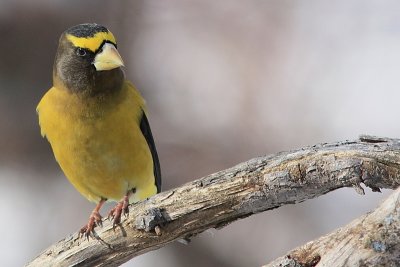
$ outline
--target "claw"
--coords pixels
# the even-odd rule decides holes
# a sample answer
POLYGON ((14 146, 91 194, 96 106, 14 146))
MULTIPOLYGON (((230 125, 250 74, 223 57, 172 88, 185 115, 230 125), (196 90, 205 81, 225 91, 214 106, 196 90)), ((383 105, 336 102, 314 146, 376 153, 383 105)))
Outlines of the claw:
POLYGON ((80 237, 81 235, 85 237, 89 240, 90 234, 94 232, 95 225, 96 226, 102 226, 102 217, 99 212, 100 208, 101 208, 105 201, 105 199, 101 199, 99 203, 97 204, 95 208, 90 215, 88 223, 80 229, 79 233, 80 237))
POLYGON ((122 212, 125 216, 126 215, 129 213, 128 205, 129 207, 129 198, 132 193, 130 190, 123 198, 122 200, 118 202, 116 206, 112 209, 110 211, 108 214, 108 218, 114 219, 113 220, 113 227, 114 227, 121 222, 121 218, 122 212))

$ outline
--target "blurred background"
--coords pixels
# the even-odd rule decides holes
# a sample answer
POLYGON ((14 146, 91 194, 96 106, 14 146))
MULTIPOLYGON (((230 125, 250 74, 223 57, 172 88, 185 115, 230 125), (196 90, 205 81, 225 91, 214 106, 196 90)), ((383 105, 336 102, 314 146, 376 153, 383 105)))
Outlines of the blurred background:
MULTIPOLYGON (((47 141, 41 138, 35 108, 42 95, 51 87, 52 66, 59 36, 68 27, 85 22, 95 22, 106 25, 118 39, 120 53, 124 59, 126 76, 135 83, 147 100, 152 128, 161 160, 164 191, 254 157, 314 144, 356 138, 362 133, 399 138, 400 90, 400 1, 349 0, 331 1, 307 0, 299 1, 277 0, 218 1, 206 0, 179 1, 175 0, 102 1, 0 0, 0 208, 1 212, 0 229, 2 254, 0 266, 22 266, 51 244, 77 230, 85 223, 94 205, 82 197, 68 182, 59 169, 47 141)), ((249 266, 259 266, 310 240, 327 233, 376 207, 390 192, 376 193, 366 190, 366 196, 357 195, 352 189, 342 189, 311 201, 266 212, 236 222, 218 231, 208 231, 193 239, 189 245, 175 243, 133 259, 124 266, 249 266)))

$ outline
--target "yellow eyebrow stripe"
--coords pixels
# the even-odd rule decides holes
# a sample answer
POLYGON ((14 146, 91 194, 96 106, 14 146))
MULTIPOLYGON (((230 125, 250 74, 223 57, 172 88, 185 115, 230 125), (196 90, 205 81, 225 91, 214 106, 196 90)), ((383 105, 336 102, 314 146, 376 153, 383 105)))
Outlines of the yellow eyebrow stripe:
POLYGON ((105 41, 109 41, 115 44, 116 44, 116 42, 115 38, 111 32, 99 32, 94 35, 95 36, 87 37, 77 37, 70 34, 65 35, 69 41, 71 41, 74 46, 77 47, 89 49, 90 51, 94 52, 99 49, 101 44, 105 41))

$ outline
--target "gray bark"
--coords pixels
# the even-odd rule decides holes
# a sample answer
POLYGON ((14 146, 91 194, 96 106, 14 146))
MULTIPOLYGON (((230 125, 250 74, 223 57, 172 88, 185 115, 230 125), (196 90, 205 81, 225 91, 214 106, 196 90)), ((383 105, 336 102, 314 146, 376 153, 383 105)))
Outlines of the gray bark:
POLYGON ((136 256, 161 247, 177 239, 188 239, 210 228, 218 229, 234 221, 256 213, 311 199, 342 187, 353 187, 359 194, 364 194, 361 183, 377 192, 381 188, 397 188, 400 184, 400 139, 394 139, 363 136, 358 140, 340 142, 329 144, 322 144, 297 150, 253 159, 230 168, 186 184, 178 188, 160 193, 145 201, 140 202, 131 206, 129 215, 115 230, 107 219, 103 221, 103 227, 95 227, 95 237, 87 241, 76 233, 50 246, 26 266, 117 266, 136 256))
POLYGON ((305 266, 332 267, 347 266, 351 267, 362 266, 400 266, 400 189, 398 189, 388 198, 373 212, 360 217, 355 220, 346 226, 341 228, 330 234, 308 243, 296 249, 266 265, 264 267, 295 267, 305 266))

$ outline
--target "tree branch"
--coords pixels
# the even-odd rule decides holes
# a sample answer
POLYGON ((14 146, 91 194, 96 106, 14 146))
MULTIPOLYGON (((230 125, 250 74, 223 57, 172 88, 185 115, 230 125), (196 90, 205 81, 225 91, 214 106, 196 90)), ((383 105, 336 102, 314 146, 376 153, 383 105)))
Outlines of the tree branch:
POLYGON ((149 199, 130 206, 129 217, 114 229, 108 220, 103 221, 103 227, 96 227, 96 238, 92 238, 88 241, 78 237, 78 232, 56 243, 47 249, 26 266, 117 266, 140 254, 157 249, 175 240, 189 238, 210 228, 220 228, 236 220, 260 212, 276 208, 286 204, 296 203, 322 195, 341 187, 353 187, 358 193, 365 194, 361 182, 376 192, 381 188, 397 188, 400 184, 400 140, 362 136, 359 140, 317 145, 289 152, 284 152, 269 156, 256 158, 198 180, 186 184, 178 188, 158 194, 149 199))
POLYGON ((399 266, 400 260, 400 187, 373 212, 362 216, 344 227, 339 229, 332 233, 310 242, 290 252, 286 255, 275 260, 264 266, 265 267, 316 266, 328 266, 332 267, 349 266, 399 266))

